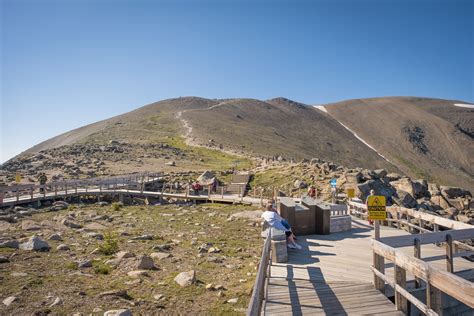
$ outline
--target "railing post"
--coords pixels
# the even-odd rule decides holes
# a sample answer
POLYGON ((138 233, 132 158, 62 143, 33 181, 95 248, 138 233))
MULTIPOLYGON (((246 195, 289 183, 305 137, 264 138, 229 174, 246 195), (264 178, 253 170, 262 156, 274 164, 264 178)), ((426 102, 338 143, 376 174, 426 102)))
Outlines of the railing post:
POLYGON ((446 256, 447 270, 448 272, 453 273, 454 269, 453 256, 453 239, 451 235, 449 234, 447 235, 446 236, 446 256))
MULTIPOLYGON (((414 241, 414 257, 418 259, 422 258, 421 257, 421 247, 420 240, 417 238, 415 238, 414 241)), ((421 282, 419 278, 415 277, 415 288, 420 288, 421 286, 421 282)))
POLYGON ((442 302, 442 294, 440 290, 434 287, 430 284, 429 275, 426 282, 426 304, 429 308, 433 310, 439 315, 443 315, 442 302))
POLYGON ((401 225, 400 220, 401 218, 398 208, 396 209, 397 223, 397 229, 401 229, 401 225))
MULTIPOLYGON (((373 264, 374 268, 383 274, 385 273, 384 259, 385 258, 373 252, 373 264)), ((383 293, 385 293, 385 282, 374 273, 374 285, 376 289, 383 293)))
MULTIPOLYGON (((406 271, 395 263, 395 283, 397 284, 404 289, 406 288, 406 271)), ((405 314, 407 314, 408 308, 407 300, 404 296, 399 293, 398 293, 395 288, 395 299, 396 309, 403 312, 405 314)))
POLYGON ((224 186, 222 186, 221 189, 221 197, 223 200, 224 196, 224 186))

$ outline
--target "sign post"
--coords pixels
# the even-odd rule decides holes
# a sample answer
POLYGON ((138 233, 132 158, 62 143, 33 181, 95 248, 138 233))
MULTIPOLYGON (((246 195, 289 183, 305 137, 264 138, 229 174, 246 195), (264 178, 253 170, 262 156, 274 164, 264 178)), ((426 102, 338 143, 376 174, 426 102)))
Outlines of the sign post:
POLYGON ((337 180, 334 178, 329 181, 329 182, 331 186, 332 203, 336 203, 336 197, 337 180))
POLYGON ((380 237, 380 220, 385 220, 387 216, 386 213, 386 200, 385 196, 369 196, 367 201, 368 219, 370 220, 374 220, 374 239, 378 240, 380 237))

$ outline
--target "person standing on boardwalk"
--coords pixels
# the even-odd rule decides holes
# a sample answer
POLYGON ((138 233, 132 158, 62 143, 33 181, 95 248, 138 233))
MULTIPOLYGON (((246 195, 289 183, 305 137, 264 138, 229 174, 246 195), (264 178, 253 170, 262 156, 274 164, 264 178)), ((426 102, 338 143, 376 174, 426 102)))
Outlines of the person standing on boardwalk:
POLYGON ((40 190, 41 193, 45 192, 44 191, 44 187, 48 179, 47 178, 46 174, 43 172, 39 174, 38 177, 39 184, 41 185, 40 190))
POLYGON ((309 197, 314 198, 312 199, 316 198, 317 194, 317 191, 315 186, 313 185, 309 187, 308 192, 309 193, 307 193, 309 197))
MULTIPOLYGON (((375 195, 375 191, 372 189, 367 197, 365 203, 367 207, 368 204, 368 200, 370 196, 374 196, 375 195)), ((372 225, 373 225, 373 220, 368 219, 369 224, 372 225)))

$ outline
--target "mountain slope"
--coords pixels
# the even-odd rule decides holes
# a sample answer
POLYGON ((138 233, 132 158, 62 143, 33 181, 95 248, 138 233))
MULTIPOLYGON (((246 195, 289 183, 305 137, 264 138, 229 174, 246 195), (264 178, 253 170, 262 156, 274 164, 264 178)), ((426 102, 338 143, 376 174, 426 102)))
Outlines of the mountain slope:
POLYGON ((350 100, 324 105, 330 115, 345 125, 356 133, 399 167, 404 173, 413 177, 425 178, 441 183, 464 186, 472 189, 474 185, 474 109, 454 106, 455 103, 464 103, 459 101, 409 97, 388 97, 378 98, 350 100))
POLYGON ((252 99, 238 99, 228 100, 210 109, 189 111, 182 114, 183 118, 193 127, 193 135, 198 143, 205 143, 212 139, 216 143, 235 151, 245 151, 253 155, 268 156, 280 156, 297 159, 317 157, 332 161, 352 167, 359 166, 377 168, 388 168, 395 169, 390 164, 364 145, 330 116, 303 104, 282 98, 277 98, 271 100, 263 101, 252 99))
MULTIPOLYGON (((283 98, 277 98, 265 101, 252 99, 207 99, 196 97, 183 97, 160 101, 121 115, 67 132, 35 146, 19 156, 31 156, 38 152, 48 150, 52 161, 56 154, 53 148, 75 145, 100 147, 114 141, 122 143, 127 152, 116 156, 102 167, 101 172, 109 168, 117 168, 113 173, 135 170, 154 170, 170 160, 177 160, 181 168, 193 168, 198 165, 204 168, 211 168, 215 162, 221 169, 239 159, 234 155, 215 154, 217 149, 245 155, 270 157, 281 156, 298 160, 316 157, 350 167, 381 168, 403 173, 416 178, 425 178, 442 184, 459 185, 474 190, 473 170, 474 144, 474 109, 453 106, 457 101, 407 97, 394 97, 352 100, 324 105, 327 113, 317 108, 283 98)), ((98 151, 95 160, 99 164, 102 156, 98 151)), ((63 151, 62 155, 67 156, 69 151, 63 151)), ((73 148, 72 153, 82 149, 73 148)), ((22 166, 20 161, 14 166, 22 166)))

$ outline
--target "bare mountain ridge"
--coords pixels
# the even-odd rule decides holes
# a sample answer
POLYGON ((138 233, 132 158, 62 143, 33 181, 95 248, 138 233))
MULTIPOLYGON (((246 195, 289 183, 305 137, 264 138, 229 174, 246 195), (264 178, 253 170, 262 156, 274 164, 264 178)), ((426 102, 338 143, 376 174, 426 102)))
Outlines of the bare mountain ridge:
POLYGON ((413 177, 421 177, 442 183, 463 185, 472 189, 474 185, 474 141, 473 137, 474 125, 474 109, 470 108, 453 106, 457 103, 466 103, 460 101, 410 97, 388 97, 378 98, 350 100, 326 105, 325 107, 329 114, 354 131, 396 165, 405 173, 413 177))
POLYGON ((112 139, 132 143, 153 143, 185 134, 183 119, 192 127, 191 143, 214 148, 223 148, 258 156, 279 156, 297 159, 317 157, 351 167, 385 168, 390 171, 401 172, 415 178, 423 177, 443 184, 458 185, 474 189, 473 150, 474 110, 453 106, 454 103, 464 103, 459 101, 406 97, 393 97, 351 100, 325 105, 328 114, 310 106, 284 98, 276 98, 264 101, 252 99, 207 99, 196 97, 182 97, 157 102, 118 116, 73 130, 36 145, 23 154, 29 154, 52 148, 75 143, 106 143, 112 139), (387 161, 354 136, 341 123, 352 130, 392 163, 387 161))

